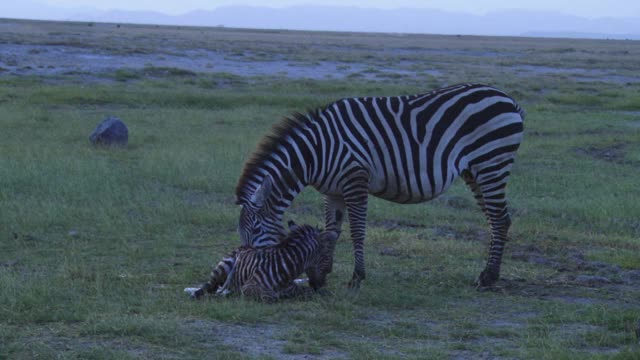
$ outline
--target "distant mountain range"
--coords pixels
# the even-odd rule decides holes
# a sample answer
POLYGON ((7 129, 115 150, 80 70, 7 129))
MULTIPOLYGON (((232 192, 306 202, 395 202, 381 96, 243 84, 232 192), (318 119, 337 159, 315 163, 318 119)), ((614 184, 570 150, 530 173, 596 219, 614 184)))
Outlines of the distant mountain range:
POLYGON ((283 8, 254 7, 246 6, 226 6, 211 10, 200 10, 174 16, 156 12, 111 10, 113 11, 101 11, 89 9, 76 9, 44 8, 41 5, 29 12, 30 0, 23 0, 18 7, 22 7, 22 12, 15 14, 15 9, 0 11, 0 17, 14 17, 25 18, 22 14, 27 13, 33 18, 60 20, 198 26, 219 26, 247 28, 346 31, 483 35, 625 39, 640 40, 640 18, 617 18, 607 17, 590 19, 553 12, 515 10, 495 12, 482 15, 418 8, 381 9, 350 7, 324 6, 295 6, 283 8))

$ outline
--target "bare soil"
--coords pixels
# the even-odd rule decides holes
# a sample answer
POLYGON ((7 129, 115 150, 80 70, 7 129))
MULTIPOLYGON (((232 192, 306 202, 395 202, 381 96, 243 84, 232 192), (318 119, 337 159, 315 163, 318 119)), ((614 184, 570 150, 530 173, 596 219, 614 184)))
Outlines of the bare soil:
POLYGON ((264 76, 284 76, 290 78, 324 79, 333 78, 343 78, 355 74, 366 79, 374 79, 380 72, 404 75, 414 75, 408 70, 395 70, 387 68, 376 69, 379 72, 367 72, 367 67, 361 64, 321 61, 310 63, 288 60, 283 56, 278 56, 274 59, 256 60, 249 52, 238 55, 204 49, 183 50, 167 48, 165 53, 138 53, 116 54, 112 52, 91 48, 61 45, 0 44, 0 73, 23 76, 34 75, 38 76, 91 75, 97 80, 104 75, 121 69, 140 70, 155 68, 180 69, 186 72, 199 73, 227 73, 243 77, 264 76))
MULTIPOLYGON (((153 68, 177 69, 189 73, 226 73, 244 77, 265 76, 280 76, 296 79, 338 79, 349 78, 384 81, 393 78, 420 78, 429 77, 446 81, 454 73, 459 72, 459 59, 464 58, 467 63, 463 72, 494 73, 497 65, 499 71, 523 77, 563 76, 576 81, 596 81, 618 84, 640 81, 631 64, 626 71, 599 68, 594 64, 578 62, 574 67, 545 65, 545 61, 555 59, 561 65, 563 60, 553 58, 555 49, 532 54, 525 40, 506 38, 488 45, 484 38, 473 38, 433 36, 418 40, 416 36, 400 34, 326 34, 323 40, 291 32, 260 33, 256 31, 217 29, 180 28, 107 24, 74 25, 73 33, 59 24, 33 23, 6 20, 0 21, 3 31, 0 35, 0 74, 48 76, 83 75, 82 81, 106 81, 104 75, 119 70, 139 70, 153 68)), ((561 56, 591 56, 586 43, 571 49, 561 56)), ((598 56, 621 56, 602 49, 598 56)), ((622 57, 631 58, 635 55, 627 52, 622 57)))
POLYGON ((603 146, 592 146, 585 148, 580 148, 576 149, 576 153, 594 158, 595 159, 602 160, 615 163, 625 163, 626 148, 626 144, 619 143, 611 145, 602 147, 603 146))

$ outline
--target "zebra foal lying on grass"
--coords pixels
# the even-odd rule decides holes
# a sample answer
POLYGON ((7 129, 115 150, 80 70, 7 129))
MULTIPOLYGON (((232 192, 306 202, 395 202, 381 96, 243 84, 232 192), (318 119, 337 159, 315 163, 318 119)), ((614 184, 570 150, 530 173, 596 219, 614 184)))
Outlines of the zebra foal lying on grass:
POLYGON ((345 98, 306 114, 297 114, 275 126, 272 134, 266 136, 246 163, 236 189, 236 203, 241 206, 239 231, 243 244, 257 247, 270 245, 284 233, 282 222, 283 215, 294 199, 306 186, 312 186, 325 196, 325 229, 339 233, 345 212, 349 221, 355 264, 350 286, 355 289, 365 277, 364 246, 369 194, 397 203, 418 203, 430 200, 445 192, 458 177, 462 177, 472 191, 491 228, 491 239, 487 263, 477 280, 478 287, 489 287, 498 280, 503 252, 510 223, 505 190, 515 156, 523 136, 524 111, 511 97, 496 88, 479 84, 459 84, 422 94, 386 97, 345 98))
POLYGON ((317 229, 308 225, 299 225, 292 224, 288 235, 277 244, 272 246, 257 248, 246 246, 241 246, 222 259, 213 270, 209 281, 200 288, 186 288, 186 292, 190 293, 192 298, 198 298, 207 293, 213 293, 226 294, 230 292, 238 292, 244 296, 256 299, 269 301, 309 294, 313 290, 317 290, 325 285, 327 274, 331 271, 332 257, 338 234, 334 232, 321 232, 317 229), (310 288, 297 286, 294 280, 303 273, 307 274, 310 288))

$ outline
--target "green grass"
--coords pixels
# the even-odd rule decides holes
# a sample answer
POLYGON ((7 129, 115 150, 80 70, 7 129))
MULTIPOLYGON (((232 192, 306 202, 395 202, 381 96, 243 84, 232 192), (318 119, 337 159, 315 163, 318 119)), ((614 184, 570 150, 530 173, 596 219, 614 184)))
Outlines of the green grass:
MULTIPOLYGON (((640 316, 640 283, 624 281, 626 272, 640 269, 640 168, 639 85, 586 81, 551 74, 525 77, 509 67, 519 61, 550 67, 577 67, 607 63, 608 72, 623 74, 638 69, 626 56, 627 42, 607 42, 496 38, 460 39, 460 43, 450 43, 451 38, 406 36, 396 42, 408 61, 428 53, 430 63, 437 60, 443 79, 426 74, 416 78, 392 75, 394 58, 380 52, 381 35, 250 31, 246 30, 123 26, 126 35, 107 25, 45 23, 49 37, 28 31, 2 34, 2 40, 32 44, 72 44, 116 50, 111 36, 132 37, 125 51, 162 53, 156 39, 163 36, 175 46, 204 46, 199 37, 209 40, 228 54, 258 53, 258 62, 271 58, 282 43, 292 61, 340 60, 362 65, 366 72, 386 74, 384 80, 368 81, 365 75, 323 81, 264 76, 251 78, 225 73, 194 74, 177 68, 120 69, 85 83, 81 77, 0 77, 0 108, 2 131, 0 146, 0 359, 58 358, 76 359, 167 358, 274 359, 289 356, 367 359, 485 357, 548 359, 601 358, 635 359, 640 349, 633 331, 640 316), (368 278, 357 293, 344 288, 354 265, 347 235, 339 243, 327 293, 306 301, 290 300, 268 305, 237 298, 189 301, 181 289, 206 281, 210 265, 239 243, 235 230, 239 214, 232 194, 243 163, 263 134, 281 117, 348 96, 414 93, 456 81, 484 81, 502 87, 526 107, 525 136, 508 189, 514 220, 503 268, 503 281, 496 292, 478 292, 471 285, 484 264, 490 232, 468 189, 459 181, 443 197, 426 204, 399 205, 372 198, 366 250, 368 278), (130 145, 123 149, 94 148, 87 137, 106 115, 118 115, 130 128, 130 145), (577 275, 606 275, 613 283, 591 286, 574 282, 577 275), (361 44, 350 52, 331 46, 343 40, 361 44), (481 50, 498 54, 483 62, 468 54, 481 50)), ((309 188, 297 198, 286 217, 321 226, 322 198, 309 188)))

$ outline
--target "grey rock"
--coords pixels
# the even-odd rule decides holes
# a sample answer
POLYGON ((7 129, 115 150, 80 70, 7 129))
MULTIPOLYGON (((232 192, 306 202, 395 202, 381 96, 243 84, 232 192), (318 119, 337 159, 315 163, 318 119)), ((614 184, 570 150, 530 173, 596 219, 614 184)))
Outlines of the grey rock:
POLYGON ((126 125, 117 117, 109 116, 98 125, 90 137, 90 141, 95 145, 118 146, 126 146, 128 143, 128 130, 126 125))

